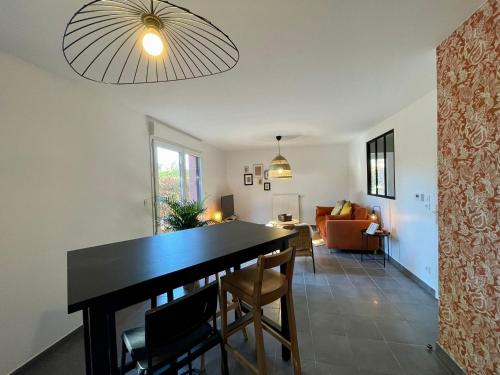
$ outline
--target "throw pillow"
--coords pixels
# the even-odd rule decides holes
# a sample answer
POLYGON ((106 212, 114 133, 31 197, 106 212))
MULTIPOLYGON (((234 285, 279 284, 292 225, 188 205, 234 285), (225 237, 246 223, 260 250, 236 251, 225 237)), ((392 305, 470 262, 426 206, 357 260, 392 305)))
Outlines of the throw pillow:
POLYGON ((331 210, 331 215, 338 215, 340 213, 345 202, 344 200, 340 200, 338 201, 337 201, 332 211, 331 210))
POLYGON ((352 208, 351 203, 350 201, 346 201, 342 208, 342 209, 339 214, 340 215, 351 215, 352 208))

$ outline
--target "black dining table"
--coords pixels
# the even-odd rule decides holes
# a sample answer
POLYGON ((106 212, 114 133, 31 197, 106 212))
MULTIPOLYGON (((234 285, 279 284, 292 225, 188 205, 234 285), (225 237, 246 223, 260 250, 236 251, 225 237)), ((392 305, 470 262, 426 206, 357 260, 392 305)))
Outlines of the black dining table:
MULTIPOLYGON (((83 316, 86 374, 119 374, 117 355, 115 312, 140 302, 151 299, 155 301, 157 296, 181 286, 204 278, 232 267, 239 269, 242 264, 272 251, 288 249, 288 240, 298 234, 294 231, 267 227, 263 225, 240 221, 235 221, 227 223, 214 225, 98 246, 67 252, 67 273, 68 313, 82 312, 83 316)), ((281 303, 281 327, 271 320, 267 321, 286 338, 289 339, 286 299, 282 298, 281 303)), ((290 350, 282 346, 282 357, 287 361, 290 357, 290 350)), ((280 272, 284 273, 287 269, 282 268, 280 272)))

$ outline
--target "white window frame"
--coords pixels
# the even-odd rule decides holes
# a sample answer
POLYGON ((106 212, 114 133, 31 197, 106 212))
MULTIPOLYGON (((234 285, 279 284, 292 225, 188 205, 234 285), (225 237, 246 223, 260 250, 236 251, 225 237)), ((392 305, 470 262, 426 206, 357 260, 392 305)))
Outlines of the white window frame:
POLYGON ((187 181, 185 173, 186 155, 191 155, 198 158, 198 171, 197 182, 199 195, 197 200, 200 202, 204 200, 204 193, 202 187, 203 178, 202 161, 202 153, 198 151, 164 139, 156 136, 151 136, 150 142, 151 154, 151 165, 152 187, 152 210, 154 230, 157 234, 157 225, 156 221, 157 215, 157 208, 156 199, 159 194, 158 174, 157 165, 157 146, 162 147, 179 153, 179 168, 181 176, 181 193, 183 200, 187 195, 187 181))

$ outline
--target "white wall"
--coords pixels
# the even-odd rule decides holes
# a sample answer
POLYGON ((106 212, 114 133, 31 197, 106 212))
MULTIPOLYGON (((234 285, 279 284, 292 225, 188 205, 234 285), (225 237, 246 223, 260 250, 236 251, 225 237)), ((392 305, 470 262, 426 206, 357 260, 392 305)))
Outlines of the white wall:
POLYGON ((235 212, 241 219, 259 223, 265 223, 272 219, 272 195, 282 193, 297 193, 301 195, 302 211, 302 220, 311 224, 315 224, 315 205, 333 205, 337 199, 345 199, 348 195, 348 148, 346 144, 338 144, 303 147, 288 147, 282 141, 282 153, 290 163, 293 171, 293 178, 289 180, 271 180, 271 191, 264 191, 263 187, 254 179, 254 186, 244 186, 243 180, 244 166, 249 166, 253 171, 253 164, 263 163, 266 170, 270 162, 277 155, 277 148, 239 151, 235 151, 226 153, 227 167, 227 179, 230 193, 234 194, 235 200, 235 212))
POLYGON ((434 289, 438 291, 438 236, 435 209, 437 202, 437 94, 434 90, 396 114, 376 125, 358 137, 350 144, 349 159, 349 187, 351 200, 370 206, 381 206, 384 226, 392 232, 392 256, 405 267, 434 289), (394 128, 395 141, 396 200, 384 199, 367 195, 366 154, 366 142, 371 139, 394 128), (416 199, 414 195, 423 193, 430 202, 422 202, 416 199))
MULTIPOLYGON (((151 195, 149 136, 145 116, 127 109, 104 97, 99 98, 75 84, 61 79, 13 57, 0 53, 0 330, 0 375, 13 370, 81 324, 81 314, 67 315, 66 284, 66 251, 72 249, 144 236, 152 234, 151 208, 144 206, 144 200, 151 195)), ((203 186, 206 194, 218 197, 225 188, 224 154, 210 147, 203 147, 203 167, 206 177, 203 186)))

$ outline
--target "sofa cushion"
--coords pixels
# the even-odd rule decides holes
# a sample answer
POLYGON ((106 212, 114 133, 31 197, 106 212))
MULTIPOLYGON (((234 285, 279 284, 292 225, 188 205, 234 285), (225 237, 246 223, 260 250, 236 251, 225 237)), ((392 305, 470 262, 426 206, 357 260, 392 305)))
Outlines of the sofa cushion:
POLYGON ((352 206, 350 201, 346 201, 343 206, 341 212, 338 214, 341 215, 351 216, 352 206))
POLYGON ((345 200, 340 200, 338 201, 337 201, 334 207, 331 212, 331 215, 339 215, 342 209, 345 202, 345 200))
POLYGON ((357 206, 354 211, 353 214, 353 219, 356 220, 366 220, 368 215, 368 209, 364 207, 357 206))
POLYGON ((345 214, 347 215, 326 215, 326 220, 349 220, 351 219, 350 214, 345 214))

